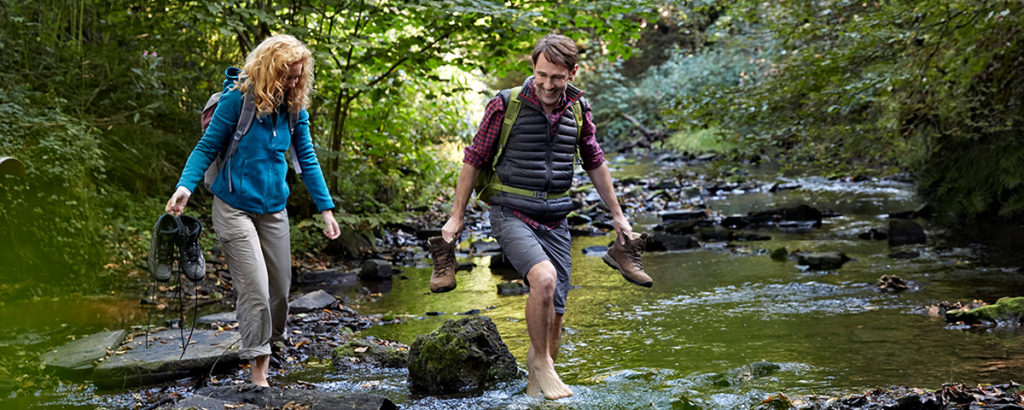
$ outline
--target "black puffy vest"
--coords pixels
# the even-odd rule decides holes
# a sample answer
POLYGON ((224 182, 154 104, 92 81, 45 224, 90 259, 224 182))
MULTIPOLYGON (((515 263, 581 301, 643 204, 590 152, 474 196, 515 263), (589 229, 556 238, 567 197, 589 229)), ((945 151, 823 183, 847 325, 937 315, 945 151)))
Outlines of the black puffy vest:
MULTIPOLYGON (((571 189, 577 140, 577 121, 568 105, 555 127, 550 126, 541 107, 519 95, 522 105, 496 169, 497 174, 502 184, 537 192, 562 193, 571 189)), ((499 192, 489 199, 492 204, 503 206, 518 210, 530 217, 541 222, 557 221, 565 217, 573 208, 572 198, 568 196, 555 199, 542 199, 504 192, 499 192)), ((565 92, 570 102, 579 97, 580 91, 570 84, 565 92)), ((528 80, 524 85, 524 89, 530 85, 528 80)))

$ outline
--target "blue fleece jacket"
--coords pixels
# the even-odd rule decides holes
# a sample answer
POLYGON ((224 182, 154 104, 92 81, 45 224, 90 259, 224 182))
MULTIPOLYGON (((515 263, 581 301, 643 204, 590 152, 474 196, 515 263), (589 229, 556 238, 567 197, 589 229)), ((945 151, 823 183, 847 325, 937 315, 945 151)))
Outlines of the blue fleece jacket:
MULTIPOLYGON (((309 131, 309 116, 305 108, 300 112, 294 134, 289 141, 288 113, 282 105, 275 113, 257 116, 247 134, 239 141, 238 149, 211 186, 211 191, 227 204, 238 209, 260 214, 279 212, 285 208, 290 189, 285 178, 289 168, 285 155, 293 142, 302 173, 302 179, 318 210, 323 211, 334 207, 315 153, 309 131), (234 187, 230 191, 225 173, 230 166, 234 187)), ((225 81, 224 93, 203 136, 191 153, 177 184, 192 191, 203 178, 205 171, 218 153, 225 151, 229 144, 241 111, 242 93, 237 90, 229 90, 230 83, 225 81)))

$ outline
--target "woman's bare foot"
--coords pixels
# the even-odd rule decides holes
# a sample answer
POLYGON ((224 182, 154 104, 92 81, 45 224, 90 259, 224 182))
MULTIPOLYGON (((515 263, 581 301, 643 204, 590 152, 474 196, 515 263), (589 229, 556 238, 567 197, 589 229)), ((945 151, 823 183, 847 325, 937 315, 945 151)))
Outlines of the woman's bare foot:
POLYGON ((546 355, 540 355, 535 357, 531 348, 528 352, 528 383, 526 391, 527 395, 538 398, 543 397, 553 400, 572 396, 573 392, 568 386, 563 383, 555 371, 550 356, 546 355))
POLYGON ((269 371, 269 355, 263 355, 252 359, 250 362, 250 375, 252 384, 265 387, 270 387, 267 378, 269 371))

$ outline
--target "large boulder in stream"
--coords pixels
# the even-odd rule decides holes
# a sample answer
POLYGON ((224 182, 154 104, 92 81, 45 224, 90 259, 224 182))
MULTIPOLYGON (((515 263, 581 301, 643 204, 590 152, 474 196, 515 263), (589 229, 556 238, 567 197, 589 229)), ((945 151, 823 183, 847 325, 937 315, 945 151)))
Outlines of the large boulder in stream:
POLYGON ((419 335, 410 348, 408 361, 409 387, 413 392, 423 394, 450 394, 468 392, 479 392, 491 384, 516 377, 520 373, 515 360, 501 339, 496 327, 489 317, 475 316, 456 321, 448 320, 434 333, 426 335, 419 335))
POLYGON ((318 410, 322 409, 363 410, 398 409, 396 405, 387 398, 366 393, 350 392, 330 392, 315 390, 256 386, 251 383, 242 385, 209 387, 198 389, 192 397, 179 402, 168 408, 260 408, 277 408, 318 410))
POLYGON ((994 304, 971 308, 967 307, 955 310, 947 310, 945 314, 947 322, 954 323, 961 322, 965 324, 986 327, 998 326, 1017 327, 1021 325, 1024 318, 1024 297, 1004 297, 997 300, 994 304))

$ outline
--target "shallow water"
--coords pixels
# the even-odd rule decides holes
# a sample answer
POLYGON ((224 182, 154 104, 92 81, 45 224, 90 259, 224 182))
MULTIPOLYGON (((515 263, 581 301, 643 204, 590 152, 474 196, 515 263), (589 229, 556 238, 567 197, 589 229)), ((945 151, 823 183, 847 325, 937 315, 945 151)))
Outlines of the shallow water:
MULTIPOLYGON (((843 214, 825 220, 822 227, 800 232, 760 230, 772 240, 755 242, 710 243, 696 250, 645 253, 645 267, 656 285, 648 290, 628 284, 597 257, 582 255, 583 247, 608 244, 613 236, 573 238, 573 288, 569 295, 563 344, 556 369, 577 395, 548 404, 524 396, 525 378, 492 389, 480 397, 439 399, 410 397, 401 371, 374 375, 341 373, 331 370, 293 375, 307 381, 320 378, 323 389, 359 389, 381 394, 408 408, 507 407, 598 408, 679 407, 688 401, 706 408, 746 408, 779 391, 789 396, 852 394, 879 387, 902 385, 936 388, 947 382, 1002 383, 1018 377, 1024 358, 1021 332, 1000 330, 975 334, 946 328, 943 320, 914 312, 943 300, 994 299, 1023 294, 1024 276, 1007 267, 977 266, 979 249, 940 243, 933 231, 929 244, 899 248, 921 252, 917 259, 890 259, 887 241, 859 240, 856 235, 873 227, 887 228, 886 213, 917 208, 911 185, 893 182, 839 182, 815 178, 797 180, 802 189, 775 193, 732 193, 706 201, 709 208, 726 215, 805 204, 843 214), (772 262, 767 252, 778 247, 808 251, 841 250, 854 259, 836 271, 807 271, 792 262, 772 262), (764 377, 745 375, 724 380, 719 376, 759 361, 777 363, 781 369, 764 377), (896 275, 912 282, 912 289, 899 294, 880 293, 873 286, 882 274, 896 275), (370 376, 379 382, 362 384, 370 376)), ((459 288, 447 294, 427 293, 428 266, 405 268, 406 280, 395 281, 392 290, 375 301, 356 308, 362 312, 410 315, 400 323, 373 327, 364 334, 411 344, 417 335, 435 330, 445 320, 462 318, 458 313, 476 309, 493 319, 506 343, 523 368, 528 342, 523 312, 526 296, 497 296, 495 288, 504 278, 488 269, 489 257, 477 257, 473 271, 458 273, 459 288), (444 312, 440 317, 424 316, 425 312, 444 312)), ((657 222, 657 215, 638 215, 639 231, 657 222)))
MULTIPOLYGON (((455 398, 417 397, 408 393, 405 370, 336 370, 330 365, 310 365, 279 380, 284 383, 303 381, 333 391, 362 391, 386 396, 406 408, 679 408, 690 402, 704 408, 746 408, 779 391, 789 396, 853 394, 880 387, 904 385, 935 389, 948 382, 1001 383, 1017 378, 1024 364, 1024 333, 1005 329, 974 333, 945 328, 944 320, 915 312, 941 301, 980 299, 991 302, 999 297, 1024 295, 1024 276, 1013 266, 983 266, 980 247, 943 242, 937 231, 929 230, 929 243, 892 249, 884 241, 858 240, 857 233, 887 226, 886 213, 918 208, 911 185, 891 181, 845 182, 810 178, 793 180, 802 188, 778 192, 731 192, 705 200, 708 207, 722 216, 806 204, 842 214, 825 220, 822 227, 803 231, 759 230, 773 239, 759 242, 706 243, 697 250, 645 253, 645 267, 656 283, 651 289, 630 285, 595 256, 583 256, 583 247, 609 244, 613 236, 573 238, 573 288, 569 294, 563 343, 556 369, 577 394, 551 403, 525 397, 525 377, 493 387, 480 396, 455 398), (841 250, 854 259, 833 271, 808 271, 791 261, 773 262, 767 252, 780 247, 806 251, 841 250), (882 274, 896 275, 910 281, 913 289, 897 294, 879 293, 873 286, 882 274), (778 364, 778 370, 760 378, 742 370, 759 360, 778 364), (887 255, 896 250, 915 250, 922 255, 914 259, 891 259, 887 255)), ((518 274, 490 271, 490 256, 459 259, 476 263, 476 268, 458 274, 458 289, 441 295, 428 292, 430 269, 426 258, 419 266, 401 267, 403 279, 396 279, 384 294, 354 308, 364 314, 392 312, 401 322, 369 328, 363 335, 412 343, 418 334, 432 332, 446 320, 463 318, 459 313, 477 309, 495 322, 506 345, 524 368, 528 341, 523 312, 526 296, 498 296, 495 285, 518 274)), ((146 321, 146 312, 138 307, 137 294, 38 300, 0 307, 0 347, 28 356, 61 343, 70 334, 84 335, 105 328, 124 328, 146 321)), ((21 397, 6 404, 64 407, 127 406, 139 401, 124 393, 87 390, 37 391, 38 397, 21 397)), ((644 163, 615 169, 615 176, 648 175, 659 167, 644 163)), ((651 229, 660 221, 656 214, 631 215, 638 231, 651 229)), ((9 353, 0 355, 8 363, 19 359, 9 353)))

